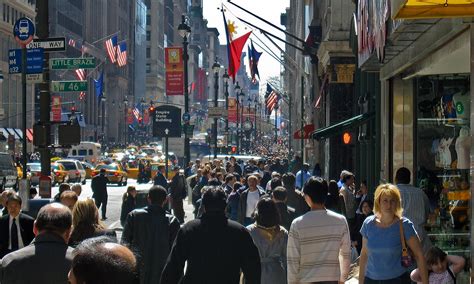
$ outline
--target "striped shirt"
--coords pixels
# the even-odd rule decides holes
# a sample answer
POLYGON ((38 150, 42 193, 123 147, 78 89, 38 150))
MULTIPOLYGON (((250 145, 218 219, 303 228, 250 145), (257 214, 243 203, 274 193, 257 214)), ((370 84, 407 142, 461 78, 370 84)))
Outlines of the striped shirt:
POLYGON ((345 217, 330 210, 315 210, 306 213, 293 221, 290 228, 287 250, 288 283, 301 283, 327 281, 345 281, 349 272, 351 247, 349 229, 345 217))

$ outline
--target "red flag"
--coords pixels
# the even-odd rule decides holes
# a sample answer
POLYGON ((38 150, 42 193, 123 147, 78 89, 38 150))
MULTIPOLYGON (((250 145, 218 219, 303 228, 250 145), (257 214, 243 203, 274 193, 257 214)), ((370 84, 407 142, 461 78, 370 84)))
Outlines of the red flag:
POLYGON ((230 49, 229 64, 229 68, 228 72, 229 76, 235 79, 235 76, 238 71, 239 68, 241 63, 241 56, 243 48, 247 40, 251 33, 250 31, 242 36, 238 38, 237 38, 230 42, 230 49))

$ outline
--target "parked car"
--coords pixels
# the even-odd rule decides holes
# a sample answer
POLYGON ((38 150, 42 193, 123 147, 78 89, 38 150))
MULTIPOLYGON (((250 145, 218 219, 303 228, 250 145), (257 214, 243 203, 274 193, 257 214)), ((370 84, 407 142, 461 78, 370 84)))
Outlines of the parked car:
POLYGON ((64 168, 68 171, 69 175, 69 182, 79 182, 85 185, 86 181, 86 172, 83 167, 81 163, 77 160, 67 159, 62 159, 64 160, 59 160, 55 162, 58 163, 64 166, 64 168))
POLYGON ((98 175, 101 169, 105 169, 106 171, 106 175, 109 179, 109 183, 115 183, 119 185, 119 186, 126 185, 127 185, 128 177, 127 173, 120 163, 113 163, 109 164, 100 164, 96 166, 92 173, 92 177, 98 175))
POLYGON ((15 188, 16 190, 18 183, 18 173, 12 158, 10 154, 8 153, 0 153, 0 191, 2 191, 6 188, 8 187, 15 188))
POLYGON ((52 164, 51 165, 51 171, 53 176, 52 183, 54 187, 57 184, 67 183, 69 180, 69 173, 62 164, 58 163, 54 163, 52 164))

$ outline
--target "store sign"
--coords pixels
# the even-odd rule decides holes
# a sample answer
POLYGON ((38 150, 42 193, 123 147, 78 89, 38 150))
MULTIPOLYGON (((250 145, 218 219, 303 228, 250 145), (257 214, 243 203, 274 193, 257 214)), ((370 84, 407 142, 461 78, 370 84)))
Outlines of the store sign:
POLYGON ((170 47, 165 49, 165 59, 166 77, 165 75, 166 83, 166 95, 169 96, 184 95, 184 83, 183 60, 183 49, 180 47, 170 47))

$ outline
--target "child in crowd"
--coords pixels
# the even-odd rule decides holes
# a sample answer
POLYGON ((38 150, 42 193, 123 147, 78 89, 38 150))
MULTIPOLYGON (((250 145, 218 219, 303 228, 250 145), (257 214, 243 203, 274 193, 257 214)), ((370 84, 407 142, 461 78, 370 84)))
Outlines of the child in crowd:
MULTIPOLYGON (((429 284, 452 284, 456 283, 456 275, 463 270, 465 264, 465 260, 462 256, 448 255, 443 251, 437 247, 431 247, 427 252, 425 256, 428 265, 429 273, 429 284)), ((414 269, 411 274, 411 280, 421 284, 421 278, 418 269, 414 269)))

